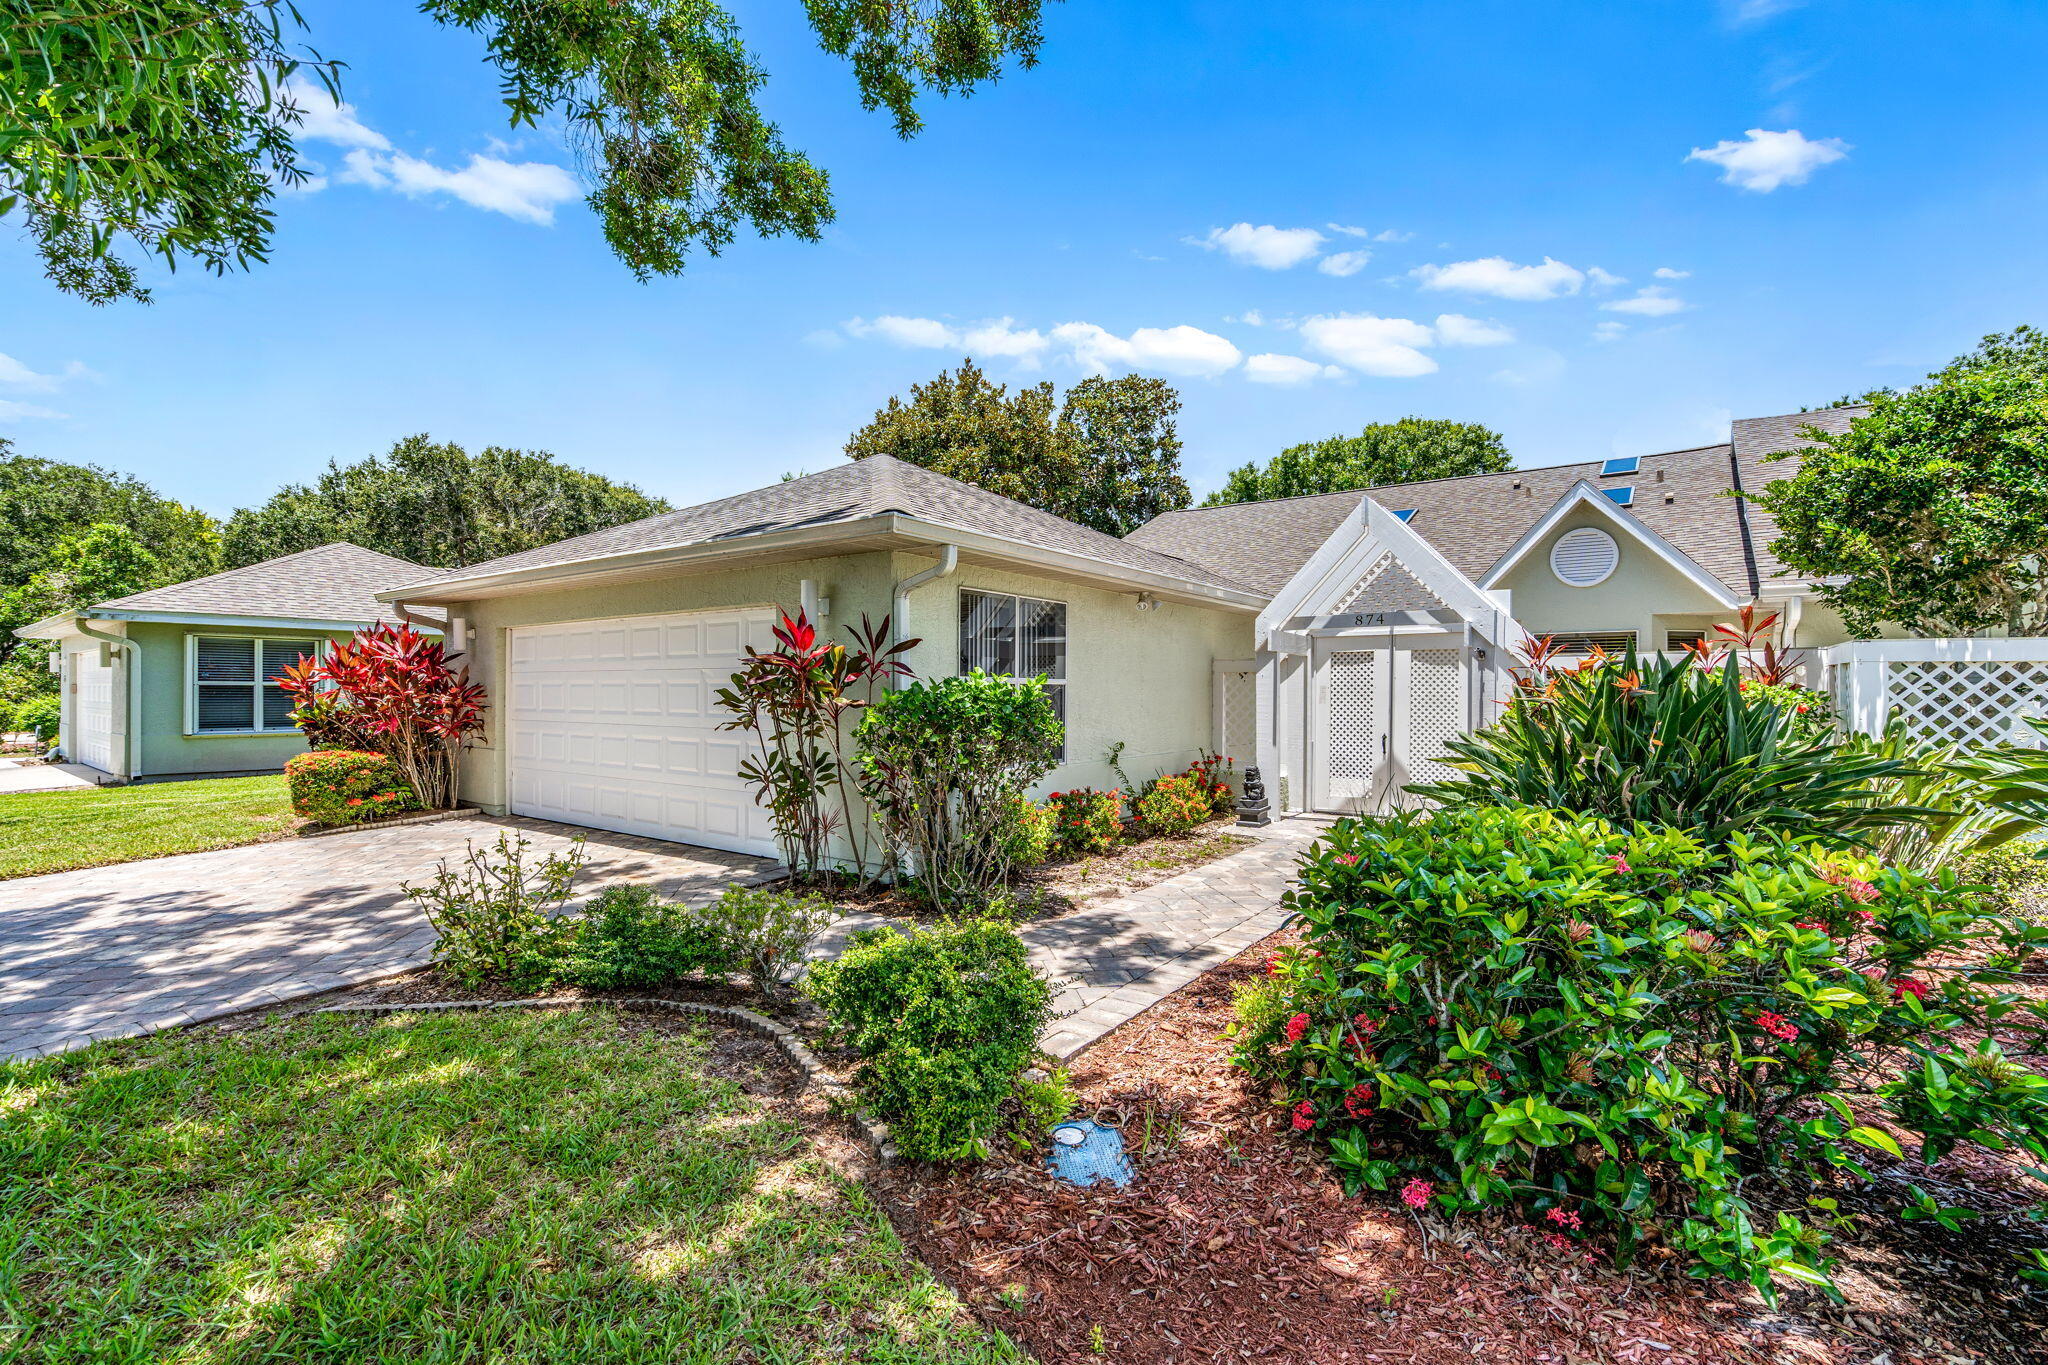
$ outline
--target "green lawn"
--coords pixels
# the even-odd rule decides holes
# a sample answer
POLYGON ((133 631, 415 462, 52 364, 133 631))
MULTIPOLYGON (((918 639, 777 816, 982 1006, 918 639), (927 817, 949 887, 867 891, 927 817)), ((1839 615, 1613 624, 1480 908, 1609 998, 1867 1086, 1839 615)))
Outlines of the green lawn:
POLYGON ((293 818, 283 775, 155 783, 57 792, 0 794, 0 879, 255 842, 290 828, 293 818))
POLYGON ((976 1328, 864 1197, 813 1154, 800 1129, 703 1067, 709 1042, 698 1029, 598 1011, 304 1019, 231 1035, 166 1035, 26 1064, 0 1064, 0 1359, 121 1365, 149 1362, 590 1362, 876 1362, 945 1365, 1022 1360, 1010 1343, 976 1328))

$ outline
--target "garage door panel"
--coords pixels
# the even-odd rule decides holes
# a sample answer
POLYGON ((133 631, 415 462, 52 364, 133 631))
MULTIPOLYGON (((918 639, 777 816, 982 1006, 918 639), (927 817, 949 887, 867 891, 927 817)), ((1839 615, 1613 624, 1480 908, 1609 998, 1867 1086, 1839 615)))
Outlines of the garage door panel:
POLYGON ((717 731, 725 716, 715 705, 715 693, 739 666, 743 643, 771 640, 772 612, 758 609, 514 629, 511 640, 507 747, 510 806, 517 813, 649 836, 773 854, 772 827, 736 771, 746 749, 736 736, 717 731))

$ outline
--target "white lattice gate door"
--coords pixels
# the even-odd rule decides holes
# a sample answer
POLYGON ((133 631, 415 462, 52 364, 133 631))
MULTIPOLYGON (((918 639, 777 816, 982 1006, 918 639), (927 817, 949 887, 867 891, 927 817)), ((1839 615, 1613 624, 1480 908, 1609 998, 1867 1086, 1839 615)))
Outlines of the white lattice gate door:
POLYGON ((1403 790, 1410 784, 1448 780, 1456 773, 1442 762, 1445 741, 1469 730, 1469 654, 1462 645, 1413 647, 1401 644, 1372 647, 1359 640, 1338 637, 1318 641, 1310 736, 1313 802, 1316 809, 1338 813, 1374 813, 1421 804, 1421 799, 1403 790))

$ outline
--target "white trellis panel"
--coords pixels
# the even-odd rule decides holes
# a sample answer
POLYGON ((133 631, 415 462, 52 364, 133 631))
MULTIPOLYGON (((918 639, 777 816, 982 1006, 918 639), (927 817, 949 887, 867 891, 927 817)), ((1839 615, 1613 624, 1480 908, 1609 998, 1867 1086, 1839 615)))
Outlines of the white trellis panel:
POLYGON ((2048 714, 2048 638, 1974 639, 1952 638, 1855 642, 1820 651, 1824 685, 1845 727, 1867 734, 1879 734, 1895 713, 1919 736, 1971 746, 2009 742, 2040 743, 2040 736, 2023 721, 2048 714))
POLYGON ((1327 782, 1329 802, 1344 806, 1369 798, 1372 791, 1372 782, 1385 742, 1385 729, 1377 694, 1378 651, 1360 650, 1333 653, 1328 660, 1328 742, 1327 782))
POLYGON ((1416 649, 1409 652, 1409 719, 1407 744, 1409 783, 1431 783, 1454 779, 1459 774, 1439 761, 1444 755, 1444 742, 1467 731, 1466 668, 1462 649, 1416 649))
POLYGON ((1214 668, 1214 713, 1212 747, 1215 752, 1231 760, 1235 782, 1246 767, 1257 764, 1257 677, 1254 661, 1220 662, 1214 668))

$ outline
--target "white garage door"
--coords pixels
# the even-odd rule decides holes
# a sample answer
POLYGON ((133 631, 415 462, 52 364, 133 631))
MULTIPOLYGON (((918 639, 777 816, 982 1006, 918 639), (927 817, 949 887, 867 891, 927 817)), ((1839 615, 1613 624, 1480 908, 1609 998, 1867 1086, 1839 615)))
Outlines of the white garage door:
POLYGON ((510 707, 507 719, 510 808, 516 814, 756 854, 775 854, 771 826, 736 769, 751 746, 747 736, 715 728, 726 718, 714 697, 738 666, 744 644, 772 648, 772 611, 762 608, 517 628, 510 633, 510 707))
POLYGON ((73 760, 107 773, 114 773, 114 708, 116 669, 100 663, 97 648, 73 654, 72 733, 73 760))

